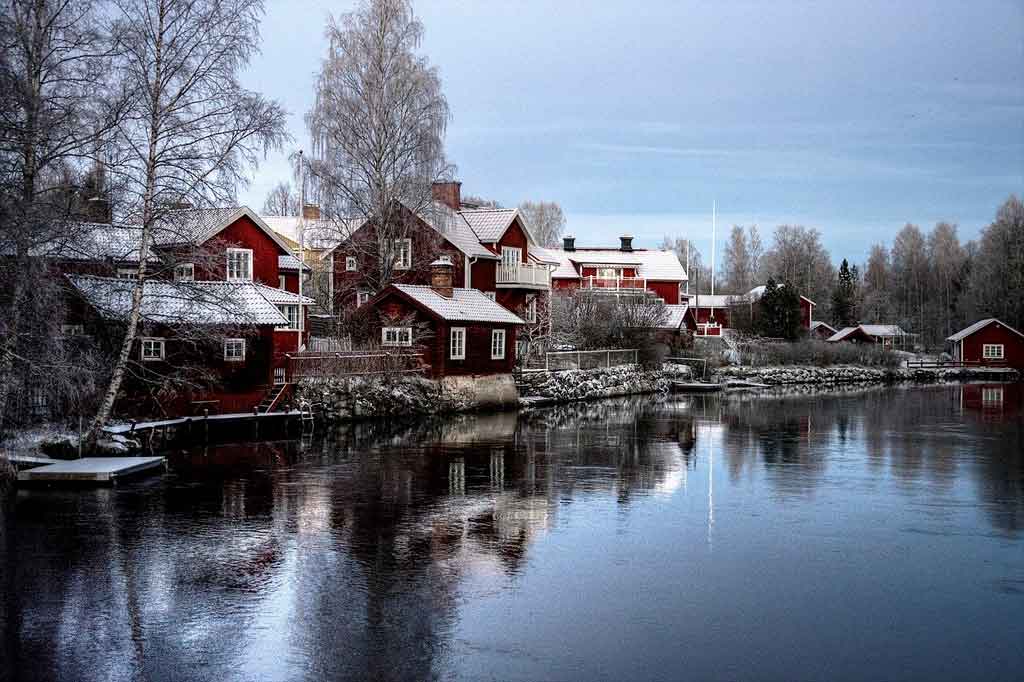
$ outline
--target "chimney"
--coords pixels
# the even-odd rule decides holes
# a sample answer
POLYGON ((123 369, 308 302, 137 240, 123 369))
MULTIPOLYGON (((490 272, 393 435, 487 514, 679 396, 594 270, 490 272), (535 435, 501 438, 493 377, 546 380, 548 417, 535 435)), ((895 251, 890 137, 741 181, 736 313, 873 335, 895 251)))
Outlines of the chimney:
POLYGON ((633 237, 630 235, 624 235, 620 237, 620 250, 623 252, 633 252, 632 241, 633 237))
POLYGON ((449 256, 442 255, 430 264, 431 276, 431 288, 440 295, 449 299, 453 297, 453 264, 449 256))
POLYGON ((112 224, 112 208, 109 199, 102 196, 95 196, 86 200, 84 210, 84 219, 88 222, 95 223, 112 224))
POLYGON ((321 216, 319 204, 303 204, 303 219, 308 220, 319 220, 321 216))
POLYGON ((571 235, 566 235, 568 236, 563 237, 563 250, 567 252, 575 251, 575 237, 571 235))
POLYGON ((461 182, 452 181, 450 182, 434 182, 432 185, 432 198, 444 204, 453 210, 458 211, 461 209, 461 182))

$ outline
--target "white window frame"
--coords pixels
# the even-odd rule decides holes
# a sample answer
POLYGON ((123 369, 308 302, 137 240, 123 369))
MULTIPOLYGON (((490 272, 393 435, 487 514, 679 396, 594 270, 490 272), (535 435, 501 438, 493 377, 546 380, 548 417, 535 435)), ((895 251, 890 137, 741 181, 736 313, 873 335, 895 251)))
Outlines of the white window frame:
POLYGON ((506 355, 506 348, 507 338, 505 329, 492 329, 491 342, 491 360, 504 360, 506 355))
POLYGON ((406 270, 412 267, 412 238, 394 239, 394 245, 396 256, 394 268, 400 270, 406 270))
POLYGON ((287 276, 284 274, 279 274, 279 286, 278 288, 282 290, 286 290, 286 286, 287 276))
POLYGON ((245 362, 246 346, 245 339, 241 338, 225 338, 223 344, 223 349, 224 361, 229 362, 245 362), (240 344, 241 350, 240 355, 230 354, 229 356, 229 347, 235 346, 236 344, 240 344))
POLYGON ((76 336, 84 336, 84 325, 80 324, 61 324, 61 336, 67 337, 76 336))
POLYGON ((356 256, 345 256, 345 272, 354 272, 358 270, 358 262, 356 256))
POLYGON ((1004 344, 983 344, 982 353, 982 358, 988 360, 1001 360, 1005 359, 1005 349, 1004 344))
POLYGON ((253 250, 242 248, 228 248, 226 251, 226 269, 225 271, 226 281, 253 281, 253 250), (236 274, 232 273, 232 255, 247 255, 245 272, 236 274))
POLYGON ((362 306, 366 304, 373 294, 369 291, 365 290, 358 290, 356 298, 357 308, 362 306))
POLYGON ((382 346, 389 347, 408 347, 412 346, 412 327, 382 327, 382 346))
POLYGON ((516 268, 522 265, 522 261, 523 251, 521 247, 502 246, 502 250, 501 254, 502 260, 502 264, 508 267, 516 268))
POLYGON ((193 263, 179 263, 174 266, 174 281, 195 281, 195 269, 193 263))
POLYGON ((116 273, 116 279, 133 280, 138 280, 138 272, 137 268, 119 268, 116 273))
POLYGON ((288 324, 277 328, 288 331, 299 331, 300 310, 300 306, 296 304, 279 304, 277 307, 282 314, 288 319, 288 324))
POLYGON ((526 321, 530 323, 537 323, 537 295, 527 296, 526 307, 526 321))
POLYGON ((467 340, 465 327, 452 327, 450 330, 449 359, 456 360, 464 360, 466 357, 466 342, 467 340))
POLYGON ((147 362, 163 361, 166 357, 165 350, 165 339, 158 337, 142 337, 140 340, 140 361, 147 362), (158 350, 157 355, 151 352, 147 354, 147 347, 158 350))

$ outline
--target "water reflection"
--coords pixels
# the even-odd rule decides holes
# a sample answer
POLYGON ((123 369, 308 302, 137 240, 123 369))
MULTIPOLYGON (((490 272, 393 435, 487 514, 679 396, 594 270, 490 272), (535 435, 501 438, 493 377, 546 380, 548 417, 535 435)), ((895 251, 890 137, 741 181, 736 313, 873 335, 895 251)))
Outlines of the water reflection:
MULTIPOLYGON (((978 572, 978 560, 996 572, 973 596, 990 619, 999 619, 1001 605, 991 599, 1024 592, 1024 569, 1019 542, 1024 510, 1024 456, 1019 385, 898 389, 856 388, 828 394, 799 391, 664 398, 628 398, 513 414, 463 416, 416 422, 362 422, 301 442, 219 447, 176 455, 169 476, 98 491, 21 490, 0 503, 3 606, 0 619, 4 671, 16 679, 364 679, 499 678, 622 679, 643 668, 643 678, 676 678, 684 670, 703 678, 794 677, 815 669, 836 680, 845 677, 813 616, 818 595, 802 609, 795 591, 787 604, 767 604, 749 594, 748 561, 784 595, 790 580, 810 584, 822 564, 839 589, 865 571, 895 571, 868 551, 864 564, 849 564, 856 543, 883 548, 896 537, 919 562, 945 561, 951 576, 978 572), (775 626, 780 644, 789 636, 812 645, 801 661, 764 668, 764 651, 774 646, 738 620, 728 646, 705 638, 734 612, 775 626), (905 539, 922 532, 970 538, 941 552, 905 539), (685 669, 680 658, 662 654, 661 641, 693 642, 685 669), (632 643, 612 657, 604 635, 610 627, 632 643), (588 619, 585 613, 608 606, 616 622, 588 619), (714 666, 728 650, 731 668, 714 666), (803 545, 812 554, 783 557, 803 545)), ((1014 657, 1022 628, 1014 620, 988 643, 993 665, 1014 657)), ((834 617, 853 627, 864 615, 852 604, 834 617)), ((911 678, 931 671, 924 659, 903 667, 911 678)), ((928 620, 940 604, 922 595, 918 608, 928 620)), ((923 629, 929 643, 945 634, 923 629)))

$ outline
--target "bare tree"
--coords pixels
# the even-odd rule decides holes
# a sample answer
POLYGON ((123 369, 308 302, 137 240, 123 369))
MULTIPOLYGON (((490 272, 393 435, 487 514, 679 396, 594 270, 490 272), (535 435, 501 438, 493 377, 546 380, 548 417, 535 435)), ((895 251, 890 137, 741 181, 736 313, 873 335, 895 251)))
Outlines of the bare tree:
POLYGON ((875 322, 883 322, 891 318, 891 283, 892 277, 888 249, 882 244, 876 244, 871 247, 869 258, 865 268, 863 280, 863 300, 861 312, 861 321, 870 323, 875 322))
POLYGON ((567 223, 562 209, 556 202, 538 201, 523 201, 518 208, 531 233, 541 246, 550 247, 560 246, 563 232, 567 223))
POLYGON ((831 288, 836 278, 830 255, 821 242, 821 236, 819 230, 802 226, 781 225, 776 228, 771 249, 764 254, 762 261, 762 278, 772 277, 778 282, 787 282, 796 287, 797 293, 815 301, 819 306, 815 314, 821 319, 830 319, 831 288))
POLYGON ((959 319, 959 299, 966 255, 959 242, 956 225, 940 221, 928 236, 927 248, 931 269, 931 277, 934 290, 940 295, 929 297, 931 318, 928 328, 921 331, 928 335, 928 342, 938 343, 959 329, 963 320, 959 319))
POLYGON ((739 225, 732 227, 729 239, 723 251, 723 265, 725 288, 731 292, 741 294, 750 290, 754 285, 758 275, 760 252, 760 239, 755 226, 751 226, 747 232, 739 225))
POLYGON ((709 294, 711 289, 711 269, 703 264, 701 253, 693 242, 685 238, 680 237, 672 238, 666 235, 660 245, 660 249, 673 251, 686 269, 688 280, 688 291, 692 294, 709 294))
POLYGON ((46 247, 66 237, 74 212, 81 208, 81 177, 118 112, 119 98, 106 88, 111 42, 100 20, 98 8, 89 0, 7 0, 0 8, 0 142, 0 255, 9 260, 0 274, 0 287, 6 313, 0 321, 0 429, 7 420, 9 395, 32 382, 31 376, 52 382, 59 373, 61 349, 54 346, 54 326, 60 324, 59 298, 39 253, 46 247))
POLYGON ((174 225, 164 220, 172 209, 186 203, 199 206, 233 201, 235 188, 247 181, 246 170, 258 160, 258 153, 281 147, 286 138, 282 106, 242 87, 237 79, 256 49, 264 4, 258 0, 116 0, 123 57, 120 65, 125 92, 134 93, 130 114, 118 129, 118 155, 111 167, 140 224, 139 262, 124 334, 109 383, 89 432, 93 439, 108 419, 121 386, 138 330, 147 264, 158 225, 174 225))
POLYGON ((926 294, 928 283, 928 263, 925 237, 917 226, 907 223, 894 239, 891 255, 892 259, 893 289, 891 293, 896 307, 897 322, 905 328, 919 334, 924 329, 926 294))
POLYGON ((347 239, 352 221, 373 223, 360 242, 351 246, 379 284, 386 284, 408 264, 404 255, 405 241, 418 224, 411 216, 426 216, 431 223, 442 226, 447 218, 443 209, 434 210, 432 184, 450 177, 452 170, 445 161, 443 140, 450 113, 437 70, 416 52, 423 34, 423 25, 414 14, 410 0, 362 0, 354 11, 331 20, 326 31, 331 44, 316 86, 316 103, 306 118, 315 146, 307 170, 325 218, 337 225, 338 240, 347 239))
POLYGON ((299 194, 294 190, 289 182, 279 182, 268 194, 263 205, 262 214, 273 216, 297 216, 302 209, 299 194))
POLYGON ((1018 329, 1024 328, 1024 246, 1024 202, 1012 195, 998 210, 995 220, 982 231, 970 273, 966 310, 970 320, 988 316, 995 316, 1018 329))

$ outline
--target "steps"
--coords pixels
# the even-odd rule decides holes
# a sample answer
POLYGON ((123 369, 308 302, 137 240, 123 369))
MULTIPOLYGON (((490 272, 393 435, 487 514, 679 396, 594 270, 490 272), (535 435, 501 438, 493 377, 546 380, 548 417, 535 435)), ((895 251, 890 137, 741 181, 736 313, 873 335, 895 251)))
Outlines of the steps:
POLYGON ((287 384, 281 384, 270 387, 263 399, 255 409, 260 414, 266 414, 271 412, 278 404, 280 399, 287 390, 289 385, 287 384))

